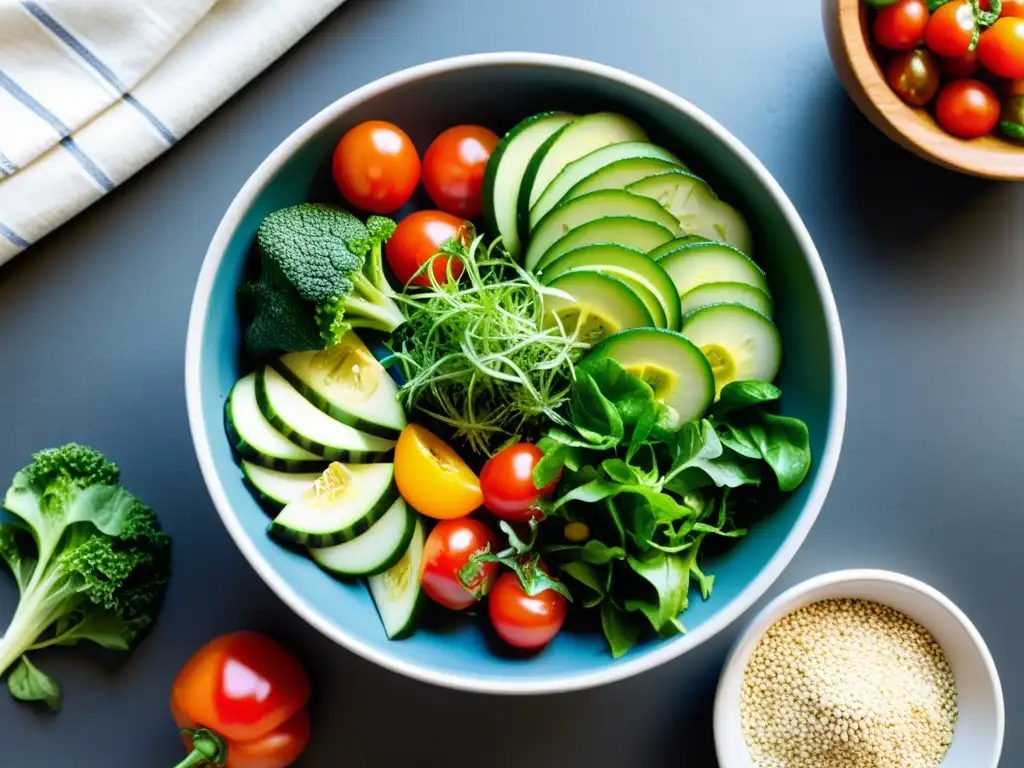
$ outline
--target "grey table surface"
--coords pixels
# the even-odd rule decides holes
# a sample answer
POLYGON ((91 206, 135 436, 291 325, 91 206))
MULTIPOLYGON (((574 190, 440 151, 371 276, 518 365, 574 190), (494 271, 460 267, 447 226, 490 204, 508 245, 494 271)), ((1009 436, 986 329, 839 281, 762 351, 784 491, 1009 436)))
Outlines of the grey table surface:
MULTIPOLYGON (((927 165, 889 143, 858 114, 832 73, 815 4, 811 0, 741 1, 725 5, 694 0, 505 0, 351 0, 285 57, 167 154, 104 200, 0 270, 0 478, 8 478, 39 448, 74 440, 91 443, 120 461, 126 485, 157 509, 176 542, 174 581, 158 629, 130 659, 114 662, 79 649, 40 653, 38 662, 65 684, 66 705, 57 717, 0 698, 0 766, 170 767, 182 754, 165 702, 173 676, 190 652, 217 633, 245 627, 273 632, 301 654, 315 678, 314 739, 300 766, 617 765, 714 767, 711 705, 720 664, 744 620, 685 657, 638 678, 589 692, 527 700, 461 694, 402 679, 338 648, 294 616, 255 575, 232 544, 209 501, 192 449, 185 413, 183 357, 188 307, 206 246, 234 193, 265 155, 306 118, 355 87, 406 66, 461 53, 521 49, 577 55, 617 66, 665 85, 708 111, 750 147, 790 194, 818 245, 836 295, 847 343, 850 399, 845 448, 829 499, 807 542, 768 596, 808 576, 846 566, 901 570, 935 585, 965 609, 987 639, 1002 675, 1009 724, 1024 720, 1024 613, 1018 608, 1024 579, 1021 439, 1024 434, 1024 187, 968 179, 927 165)), ((1024 731, 1008 728, 1003 766, 1024 765, 1024 731)), ((0 575, 0 614, 11 610, 16 594, 9 578, 0 575)))

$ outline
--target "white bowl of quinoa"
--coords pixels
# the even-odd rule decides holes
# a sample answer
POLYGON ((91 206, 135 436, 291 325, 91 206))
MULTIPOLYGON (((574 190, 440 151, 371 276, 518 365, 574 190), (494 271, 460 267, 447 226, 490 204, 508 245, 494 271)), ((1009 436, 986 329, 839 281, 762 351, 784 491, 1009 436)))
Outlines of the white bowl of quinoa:
POLYGON ((997 671, 984 640, 966 615, 942 594, 926 584, 899 573, 877 570, 845 570, 814 577, 783 593, 758 614, 733 647, 719 682, 715 703, 714 726, 719 768, 998 768, 1005 725, 1004 701, 997 671))

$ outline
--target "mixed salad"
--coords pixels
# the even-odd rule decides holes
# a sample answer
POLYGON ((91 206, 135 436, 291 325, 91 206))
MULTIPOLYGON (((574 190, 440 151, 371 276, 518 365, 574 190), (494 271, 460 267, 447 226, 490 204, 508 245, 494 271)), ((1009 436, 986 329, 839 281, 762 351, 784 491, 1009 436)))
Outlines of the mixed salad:
POLYGON ((438 135, 422 158, 401 128, 383 121, 362 122, 343 136, 333 154, 333 175, 342 200, 302 203, 268 214, 257 232, 259 274, 238 293, 251 369, 226 399, 226 426, 246 481, 273 515, 268 533, 340 579, 364 578, 389 639, 413 634, 428 600, 456 612, 484 608, 497 635, 515 648, 541 649, 561 630, 569 608, 603 631, 613 656, 625 654, 645 633, 681 633, 691 587, 707 600, 715 580, 702 566, 706 549, 725 545, 805 479, 811 462, 807 427, 799 420, 778 414, 782 346, 766 276, 755 260, 748 222, 675 154, 651 142, 640 124, 620 114, 550 112, 527 117, 500 138, 484 126, 455 126, 438 135), (420 180, 436 209, 407 211, 420 180))

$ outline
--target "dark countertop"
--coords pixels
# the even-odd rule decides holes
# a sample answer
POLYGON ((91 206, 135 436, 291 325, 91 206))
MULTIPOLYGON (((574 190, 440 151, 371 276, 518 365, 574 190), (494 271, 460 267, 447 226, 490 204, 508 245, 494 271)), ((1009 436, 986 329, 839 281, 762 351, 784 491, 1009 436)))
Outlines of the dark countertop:
MULTIPOLYGON (((708 644, 645 676, 594 691, 531 700, 484 697, 441 690, 387 673, 333 645, 293 615, 258 579, 229 540, 207 496, 193 452, 185 414, 183 360, 188 307, 203 255, 221 215, 250 172, 290 131, 329 102, 380 75, 431 59, 487 50, 526 49, 580 56, 617 66, 671 88, 717 118, 757 154, 796 203, 822 255, 842 316, 849 362, 849 416, 843 456, 828 501, 807 542, 767 597, 808 576, 843 567, 880 567, 906 572, 943 590, 969 614, 989 643, 1002 676, 1009 724, 1024 720, 1024 620, 1018 590, 1024 580, 1021 439, 1024 434, 1024 187, 972 180, 929 166, 892 145, 857 113, 831 71, 816 4, 801 0, 716 5, 692 0, 633 0, 628 3, 531 0, 351 0, 295 49, 160 160, 79 217, 0 270, 0 478, 9 478, 34 450, 72 440, 94 444, 122 464, 125 484, 158 510, 176 542, 174 579, 158 629, 131 659, 117 662, 81 649, 38 653, 38 664, 62 680, 65 709, 57 718, 0 698, 0 766, 169 767, 182 756, 166 703, 172 677, 190 652, 217 633, 243 627, 273 631, 303 656, 315 678, 314 741, 301 766, 571 766, 575 765, 714 766, 710 713, 718 671, 742 621, 708 644)), ((1024 763, 1024 733, 1009 727, 1003 765, 1024 763)), ((0 614, 13 606, 14 584, 0 576, 0 614)))

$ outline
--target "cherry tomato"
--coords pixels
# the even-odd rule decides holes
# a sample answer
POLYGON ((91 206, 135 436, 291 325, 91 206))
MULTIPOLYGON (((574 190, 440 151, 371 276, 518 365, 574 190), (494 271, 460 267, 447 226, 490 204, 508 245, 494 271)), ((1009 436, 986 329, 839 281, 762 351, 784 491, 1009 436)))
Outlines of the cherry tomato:
POLYGON ((533 470, 544 455, 537 446, 530 443, 519 443, 507 447, 486 462, 480 476, 484 505, 499 518, 512 522, 526 522, 539 513, 534 508, 538 498, 550 496, 557 484, 557 479, 539 490, 533 483, 533 470))
POLYGON ((410 424, 402 431, 395 448, 394 465, 395 481, 402 498, 423 515, 437 519, 450 519, 466 516, 482 504, 480 483, 476 475, 447 443, 420 425, 410 424))
MULTIPOLYGON (((461 236, 463 244, 469 244, 471 229, 465 220, 441 211, 424 210, 412 213, 400 222, 385 247, 389 265, 402 285, 408 284, 430 286, 430 278, 425 272, 413 278, 417 270, 434 255, 438 253, 439 248, 445 241, 461 236)), ((450 261, 452 274, 455 279, 461 276, 464 266, 461 261, 442 257, 433 261, 432 266, 433 273, 438 282, 442 284, 447 280, 447 270, 450 261)))
POLYGON ((449 213, 471 219, 480 215, 483 176, 488 160, 499 142, 499 137, 487 128, 473 125, 461 125, 447 129, 435 138, 424 156, 423 169, 423 183, 431 199, 437 207, 449 213))
POLYGON ((934 56, 926 50, 917 49, 897 54, 887 69, 887 80, 890 86, 903 101, 914 106, 923 106, 930 102, 939 89, 940 81, 940 73, 934 56))
POLYGON ((875 41, 881 46, 894 50, 909 50, 920 44, 924 39, 929 20, 929 11, 925 0, 898 0, 898 2, 879 10, 876 16, 873 29, 875 41))
POLYGON ((349 130, 336 147, 333 157, 333 176, 341 194, 356 208, 385 215, 398 209, 410 199, 420 179, 421 166, 418 154, 408 135, 395 125, 384 121, 366 121, 349 130))
POLYGON ((981 67, 976 48, 967 52, 961 56, 944 58, 940 59, 940 66, 943 74, 950 78, 968 77, 975 74, 981 67))
POLYGON ((979 57, 983 65, 998 77, 1011 78, 1024 78, 1024 18, 1008 17, 1001 17, 989 29, 982 33, 977 48, 979 57))
POLYGON ((472 517, 440 521, 430 533, 425 544, 420 576, 422 586, 427 595, 436 602, 452 610, 462 610, 472 605, 489 592, 497 575, 498 563, 480 563, 467 574, 467 584, 460 579, 460 572, 467 564, 472 555, 484 551, 488 546, 491 553, 500 549, 497 537, 485 524, 472 517))
POLYGON ((969 78, 954 80, 945 85, 939 94, 936 107, 936 116, 939 123, 946 131, 963 138, 973 138, 990 133, 999 121, 1000 103, 996 94, 990 86, 978 80, 969 78))
POLYGON ((950 57, 963 55, 969 51, 975 30, 975 19, 973 7, 969 0, 957 0, 940 6, 931 17, 927 26, 925 41, 929 49, 938 55, 950 57))
POLYGON ((1019 18, 1024 18, 1024 0, 1003 0, 1002 5, 1002 9, 1000 14, 1000 18, 1014 17, 1019 18))
POLYGON ((513 571, 505 571, 498 578, 488 598, 489 617, 496 632, 504 641, 517 648, 526 649, 538 649, 548 644, 560 631, 565 619, 568 604, 565 597, 550 588, 531 598, 524 590, 519 578, 513 571))
POLYGON ((180 729, 205 729, 213 733, 212 738, 201 731, 186 736, 186 746, 192 749, 193 741, 216 739, 227 749, 227 768, 284 768, 296 760, 306 747, 309 737, 309 720, 306 707, 310 694, 310 682, 303 668, 289 651, 272 639, 254 632, 237 632, 218 637, 201 648, 186 662, 173 683, 170 706, 173 718, 180 729))

